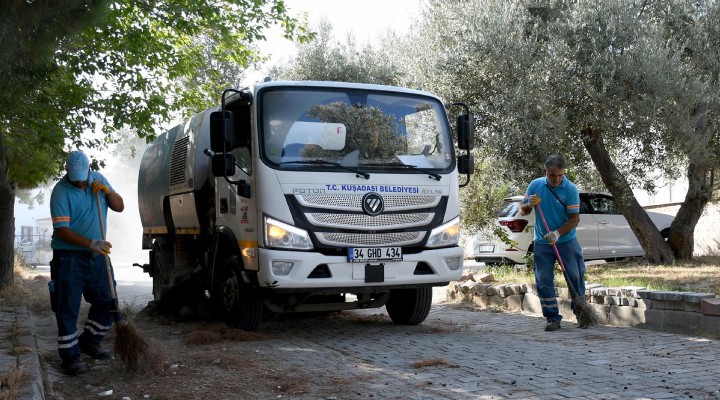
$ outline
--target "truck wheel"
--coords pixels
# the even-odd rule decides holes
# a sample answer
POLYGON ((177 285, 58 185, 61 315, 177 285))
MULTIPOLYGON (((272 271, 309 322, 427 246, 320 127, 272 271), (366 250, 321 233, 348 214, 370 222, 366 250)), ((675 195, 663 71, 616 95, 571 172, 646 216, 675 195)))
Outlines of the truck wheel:
POLYGON ((225 269, 225 277, 221 291, 221 300, 227 319, 229 325, 248 331, 258 331, 260 324, 264 306, 261 297, 256 294, 252 293, 251 289, 241 279, 238 258, 234 256, 226 260, 225 269))
POLYGON ((432 286, 424 286, 414 289, 402 289, 392 290, 386 306, 387 311, 390 317, 395 324, 404 325, 416 325, 421 323, 425 320, 429 313, 432 301, 432 286))

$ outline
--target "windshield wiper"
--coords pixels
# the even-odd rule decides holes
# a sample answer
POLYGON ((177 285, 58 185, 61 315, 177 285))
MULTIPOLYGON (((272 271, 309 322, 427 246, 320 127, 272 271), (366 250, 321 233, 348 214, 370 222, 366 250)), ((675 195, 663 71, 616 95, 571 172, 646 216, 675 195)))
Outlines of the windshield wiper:
POLYGON ((441 179, 441 175, 426 169, 417 167, 416 165, 412 165, 404 164, 400 162, 388 162, 384 163, 364 163, 359 165, 366 166, 385 166, 398 167, 408 169, 422 173, 428 174, 432 178, 438 181, 442 180, 441 179))
POLYGON ((305 160, 285 161, 280 163, 280 165, 287 164, 304 164, 325 165, 329 165, 339 167, 342 169, 355 173, 357 177, 361 177, 367 180, 370 178, 370 174, 366 172, 361 171, 355 168, 336 162, 318 159, 311 160, 305 160))

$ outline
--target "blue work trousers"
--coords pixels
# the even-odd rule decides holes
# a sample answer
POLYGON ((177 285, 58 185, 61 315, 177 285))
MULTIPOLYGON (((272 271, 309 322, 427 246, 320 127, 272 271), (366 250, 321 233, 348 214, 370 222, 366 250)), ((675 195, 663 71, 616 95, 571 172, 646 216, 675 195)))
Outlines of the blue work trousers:
POLYGON ((105 257, 88 251, 54 250, 51 265, 51 276, 55 283, 57 302, 55 313, 58 330, 58 350, 60 357, 64 360, 80 356, 79 342, 87 343, 92 346, 99 345, 113 323, 112 311, 114 307, 110 294, 107 274, 105 257), (77 332, 77 325, 82 295, 91 306, 81 336, 77 332))
MULTIPOLYGON (((557 257, 552 245, 535 242, 534 247, 534 255, 535 277, 537 289, 543 315, 548 322, 555 321, 561 321, 562 317, 559 312, 554 283, 554 265, 557 257)), ((586 269, 581 247, 575 238, 564 243, 556 244, 558 251, 563 262, 571 285, 576 289, 577 293, 584 297, 585 295, 585 287, 584 276, 586 269)))

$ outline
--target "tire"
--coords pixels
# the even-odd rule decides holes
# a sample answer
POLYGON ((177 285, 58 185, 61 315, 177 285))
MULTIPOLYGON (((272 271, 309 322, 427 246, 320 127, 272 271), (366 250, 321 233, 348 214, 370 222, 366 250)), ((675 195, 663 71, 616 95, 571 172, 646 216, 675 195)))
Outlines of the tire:
POLYGON ((262 318, 264 306, 262 298, 243 282, 240 273, 240 264, 237 256, 231 256, 226 261, 224 271, 224 277, 221 289, 221 297, 220 301, 228 324, 233 327, 239 328, 248 331, 258 331, 262 318))
POLYGON ((391 319, 395 324, 402 325, 416 325, 422 323, 428 315, 432 304, 432 286, 423 286, 415 289, 402 289, 392 290, 386 306, 387 311, 391 319))

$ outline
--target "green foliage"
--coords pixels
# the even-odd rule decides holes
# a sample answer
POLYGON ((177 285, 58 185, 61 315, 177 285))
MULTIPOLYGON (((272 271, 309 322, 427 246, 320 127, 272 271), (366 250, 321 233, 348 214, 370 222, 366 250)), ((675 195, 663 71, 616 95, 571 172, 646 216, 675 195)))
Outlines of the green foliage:
POLYGON ((507 160, 509 168, 499 172, 512 181, 526 181, 541 174, 542 161, 549 154, 564 154, 574 168, 577 184, 588 189, 601 187, 593 164, 584 150, 580 131, 590 124, 599 128, 621 171, 636 186, 652 189, 656 178, 646 173, 659 167, 666 176, 678 176, 679 161, 686 157, 708 158, 708 149, 696 149, 711 143, 705 138, 699 141, 695 128, 700 116, 691 113, 699 103, 718 100, 716 78, 718 61, 717 28, 712 22, 718 7, 715 1, 691 4, 683 1, 640 2, 630 3, 621 0, 537 2, 489 0, 458 2, 430 0, 417 29, 413 31, 404 46, 407 50, 407 71, 414 71, 413 78, 425 86, 433 85, 443 97, 468 99, 482 118, 478 124, 478 134, 496 156, 507 160), (416 54, 427 55, 421 61, 412 62, 416 54), (707 67, 706 72, 699 68, 700 61, 707 67), (689 50, 683 44, 694 43, 689 50))
MULTIPOLYGON (((29 27, 22 32, 28 38, 19 44, 29 44, 13 52, 2 51, 3 58, 15 61, 2 70, 3 81, 19 83, 3 90, 0 111, 4 123, 0 130, 7 151, 8 179, 17 181, 21 187, 31 187, 61 172, 66 147, 104 148, 118 140, 114 132, 130 128, 136 135, 151 140, 157 128, 178 114, 191 114, 214 103, 221 88, 238 84, 238 77, 229 77, 262 58, 252 44, 264 38, 262 29, 276 23, 281 23, 285 35, 302 41, 309 37, 304 25, 289 17, 283 0, 226 0, 222 1, 148 0, 122 0, 107 5, 103 2, 15 2, 9 10, 14 26, 29 27), (73 4, 73 12, 53 13, 73 4), (24 62, 35 58, 39 60, 29 69, 24 62), (32 45, 37 42, 43 51, 39 53, 32 45), (36 17, 48 13, 48 22, 36 17)), ((10 45, 3 39, 3 51, 10 45)))
MULTIPOLYGON (((389 55, 389 48, 385 46, 374 47, 369 45, 359 48, 351 36, 343 43, 333 40, 333 25, 325 19, 318 24, 316 37, 307 43, 298 45, 298 55, 286 65, 273 67, 270 71, 270 76, 275 79, 294 80, 306 80, 352 82, 392 85, 398 85, 400 76, 395 58, 389 55)), ((390 35, 384 39, 390 41, 390 35)))

